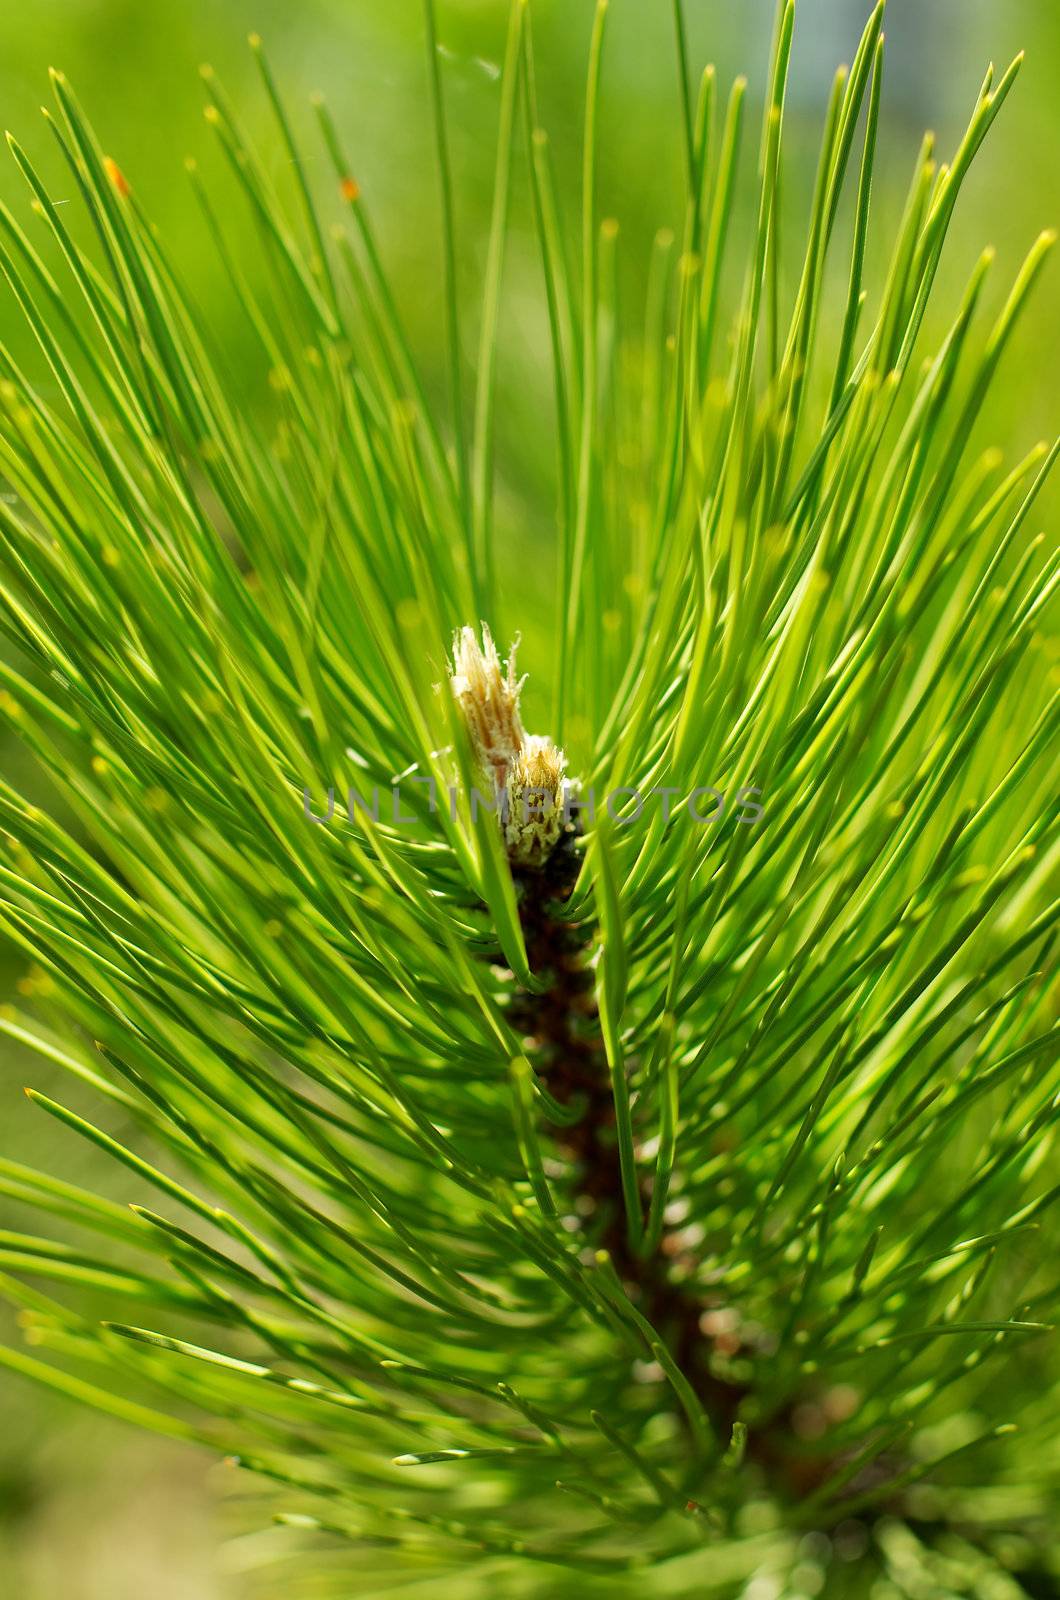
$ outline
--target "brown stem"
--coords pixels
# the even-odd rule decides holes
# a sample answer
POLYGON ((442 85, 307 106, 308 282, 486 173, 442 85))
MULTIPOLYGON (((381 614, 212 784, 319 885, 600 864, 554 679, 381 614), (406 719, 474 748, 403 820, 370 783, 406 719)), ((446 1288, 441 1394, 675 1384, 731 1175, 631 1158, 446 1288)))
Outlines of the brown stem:
POLYGON ((564 836, 541 871, 514 871, 520 890, 520 914, 531 970, 553 978, 543 994, 523 994, 511 1013, 514 1027, 531 1038, 533 1053, 550 1093, 563 1105, 582 1102, 583 1111, 575 1125, 554 1130, 555 1141, 577 1169, 577 1191, 589 1213, 587 1223, 597 1247, 606 1249, 633 1302, 664 1340, 704 1404, 720 1436, 727 1438, 747 1390, 710 1372, 713 1341, 702 1330, 703 1298, 673 1277, 674 1237, 665 1233, 658 1252, 647 1258, 635 1255, 629 1245, 625 1221, 613 1099, 595 999, 593 976, 585 961, 585 929, 565 916, 564 909, 580 868, 573 835, 564 836))

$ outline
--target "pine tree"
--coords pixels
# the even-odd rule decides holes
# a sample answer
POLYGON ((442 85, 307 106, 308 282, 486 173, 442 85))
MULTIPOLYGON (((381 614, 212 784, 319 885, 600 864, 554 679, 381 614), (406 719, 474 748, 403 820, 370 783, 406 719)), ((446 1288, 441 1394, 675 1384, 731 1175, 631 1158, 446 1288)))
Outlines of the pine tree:
POLYGON ((1048 1266, 1057 1103, 1055 691, 1044 668, 1058 564, 1031 521, 1055 448, 1013 463, 968 448, 1052 239, 1041 236, 992 326, 976 313, 992 257, 979 260, 940 343, 929 338, 928 303, 963 181, 1019 70, 987 76, 962 143, 944 166, 925 140, 882 277, 870 217, 884 50, 881 3, 828 103, 800 273, 785 295, 780 197, 793 3, 780 5, 756 167, 741 79, 722 106, 712 69, 694 90, 679 2, 674 5, 686 205, 680 247, 659 236, 644 310, 615 300, 616 227, 598 214, 596 157, 607 10, 599 0, 587 68, 580 234, 572 252, 538 115, 529 7, 511 6, 473 403, 468 404, 446 112, 430 0, 425 32, 442 207, 449 389, 440 397, 421 379, 366 205, 325 105, 314 107, 336 182, 316 196, 273 74, 251 41, 297 185, 297 211, 283 205, 215 77, 204 80, 236 200, 192 178, 259 355, 261 405, 242 405, 219 342, 140 203, 135 170, 105 156, 61 73, 49 124, 93 230, 84 240, 16 141, 11 148, 50 238, 54 270, 4 209, 0 266, 40 348, 46 384, 1 353, 2 713, 63 802, 52 815, 0 780, 2 928, 34 963, 34 1005, 0 1015, 0 1030, 70 1071, 73 1105, 27 1090, 40 1110, 127 1171, 131 1208, 4 1157, 0 1189, 61 1236, 0 1233, 0 1283, 36 1352, 0 1347, 5 1367, 233 1462, 270 1534, 262 1594, 510 1595, 1007 1596, 1060 1593, 1048 1518, 1058 1488, 1056 1354, 1045 1336, 1060 1290, 1048 1266), (550 340, 556 456, 555 597, 545 616, 519 615, 521 560, 494 524, 498 341, 514 176, 524 170, 550 340), (527 733, 512 634, 544 712, 527 733), (756 222, 741 263, 733 210, 754 184, 756 222), (262 270, 248 274, 235 229, 250 229, 262 270))

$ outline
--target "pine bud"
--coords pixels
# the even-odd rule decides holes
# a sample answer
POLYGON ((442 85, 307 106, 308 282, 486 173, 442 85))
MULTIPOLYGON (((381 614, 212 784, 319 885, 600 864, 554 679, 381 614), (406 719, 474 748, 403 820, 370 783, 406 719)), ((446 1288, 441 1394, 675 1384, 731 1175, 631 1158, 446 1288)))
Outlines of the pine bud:
POLYGON ((481 647, 472 628, 465 625, 454 634, 451 686, 463 714, 474 755, 483 775, 492 783, 508 855, 513 864, 534 867, 543 866, 563 831, 562 794, 565 756, 548 737, 525 733, 518 706, 524 681, 515 676, 516 638, 504 669, 488 627, 483 622, 481 647))
POLYGON ((562 800, 563 777, 566 763, 564 754, 547 738, 533 735, 526 738, 524 746, 513 763, 508 784, 508 805, 504 831, 509 856, 513 863, 524 866, 539 867, 546 861, 559 839, 564 827, 562 800))

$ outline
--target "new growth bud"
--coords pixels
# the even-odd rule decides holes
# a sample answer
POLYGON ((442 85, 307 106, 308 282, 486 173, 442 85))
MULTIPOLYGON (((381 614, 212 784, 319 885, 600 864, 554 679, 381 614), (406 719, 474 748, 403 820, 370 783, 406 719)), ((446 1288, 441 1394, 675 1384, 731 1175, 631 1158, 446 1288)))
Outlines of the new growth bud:
POLYGON ((471 627, 463 627, 454 634, 451 688, 462 712, 477 764, 493 786, 507 852, 513 864, 526 867, 542 867, 558 841, 564 827, 561 794, 566 763, 564 755, 547 736, 527 735, 521 721, 519 703, 523 682, 515 676, 516 640, 503 667, 488 627, 483 622, 481 647, 471 627))
POLYGON ((481 648, 471 627, 460 628, 454 635, 451 680, 452 690, 461 707, 474 752, 483 771, 493 777, 499 789, 505 787, 511 765, 524 746, 525 736, 519 713, 519 697, 523 682, 515 678, 515 651, 518 641, 512 646, 505 673, 488 627, 483 623, 481 648))
POLYGON ((565 825, 561 793, 566 762, 564 755, 547 737, 528 736, 510 771, 508 787, 508 813, 505 825, 505 840, 509 855, 516 864, 535 867, 543 865, 557 843, 565 825))

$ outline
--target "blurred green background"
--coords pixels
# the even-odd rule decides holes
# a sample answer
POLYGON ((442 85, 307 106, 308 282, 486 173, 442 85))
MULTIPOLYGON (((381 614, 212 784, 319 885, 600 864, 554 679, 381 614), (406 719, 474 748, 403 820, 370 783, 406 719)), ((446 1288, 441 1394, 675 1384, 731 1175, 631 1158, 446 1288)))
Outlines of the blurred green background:
MULTIPOLYGON (((290 181, 245 40, 248 30, 260 32, 292 108, 318 89, 329 100, 381 238, 396 292, 430 385, 440 388, 443 353, 436 197, 425 86, 421 0, 39 0, 31 7, 5 7, 0 22, 0 99, 4 120, 46 175, 54 199, 76 201, 38 108, 49 97, 48 66, 61 67, 183 267, 190 288, 224 345, 249 405, 263 379, 250 355, 183 167, 193 155, 210 183, 223 181, 222 163, 202 114, 201 62, 212 63, 257 141, 266 168, 281 186, 290 181)), ((220 1471, 192 1453, 138 1437, 4 1376, 0 1386, 0 1595, 31 1600, 219 1600, 240 1595, 240 1567, 256 1561, 257 1541, 219 1548, 226 1525, 220 1471)), ((956 147, 987 63, 1028 51, 1023 76, 980 158, 962 201, 937 292, 936 316, 943 321, 983 244, 999 252, 986 309, 997 306, 1039 229, 1060 222, 1060 7, 1051 0, 889 0, 887 73, 874 227, 878 238, 893 231, 923 129, 936 129, 940 160, 956 147)), ((626 303, 633 307, 657 227, 678 224, 680 169, 670 7, 666 0, 612 0, 602 116, 601 211, 619 220, 626 303)), ((505 0, 440 0, 440 35, 453 145, 466 336, 472 344, 492 182, 492 140, 507 11, 505 0)), ((498 469, 502 525, 551 519, 551 442, 535 420, 548 384, 542 307, 521 174, 513 195, 514 238, 506 281, 498 469)), ((835 66, 850 59, 870 0, 799 0, 785 172, 790 236, 797 242, 810 186, 825 99, 835 66)), ((576 206, 582 79, 594 0, 533 0, 540 96, 570 214, 576 206)), ((1021 451, 1053 427, 1060 311, 1054 267, 1014 341, 990 413, 992 442, 1021 451)), ((0 1040, 0 1152, 130 1200, 124 1180, 31 1112, 19 1091, 23 1081, 51 1088, 47 1065, 18 1054, 0 1040)), ((693 65, 716 62, 723 93, 735 72, 747 71, 755 99, 763 88, 774 0, 686 0, 693 65)), ((0 951, 0 1002, 34 1003, 23 960, 0 951)), ((16 307, 5 291, 0 294, 0 340, 21 359, 36 360, 16 307)), ((0 196, 35 235, 25 188, 12 161, 0 162, 0 196)), ((340 208, 304 114, 306 166, 336 219, 340 208)), ((5 777, 33 791, 33 777, 16 749, 0 748, 5 777)), ((0 1227, 25 1228, 27 1219, 0 1200, 0 1227)), ((18 1337, 12 1323, 0 1318, 0 1337, 18 1337)))

